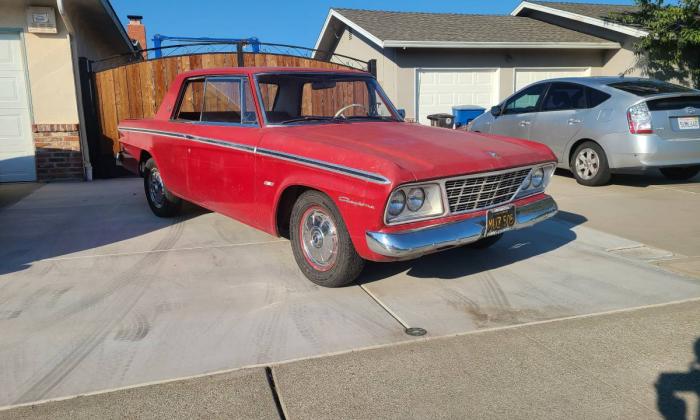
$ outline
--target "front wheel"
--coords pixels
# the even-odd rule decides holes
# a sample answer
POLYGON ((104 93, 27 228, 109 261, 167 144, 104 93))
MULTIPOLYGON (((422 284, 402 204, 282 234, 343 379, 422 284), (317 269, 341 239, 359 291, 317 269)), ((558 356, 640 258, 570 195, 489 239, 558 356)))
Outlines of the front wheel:
POLYGON ((164 184, 157 166, 151 157, 144 166, 144 187, 146 196, 149 206, 155 215, 159 217, 172 217, 179 213, 181 206, 181 199, 173 195, 167 189, 164 184))
POLYGON ((572 155, 570 166, 574 176, 579 184, 587 186, 599 186, 607 184, 611 178, 611 173, 605 152, 600 145, 591 141, 587 141, 578 146, 572 155))
POLYGON ((307 191, 298 198, 292 210, 290 221, 290 237, 293 253, 296 261, 303 274, 311 281, 321 286, 328 287, 340 287, 349 284, 358 277, 364 266, 364 261, 357 253, 353 245, 343 220, 333 202, 324 194, 317 191, 307 191))
POLYGON ((700 173, 700 165, 693 166, 679 167, 674 167, 660 168, 660 172, 667 178, 671 180, 683 181, 688 180, 693 178, 700 173))

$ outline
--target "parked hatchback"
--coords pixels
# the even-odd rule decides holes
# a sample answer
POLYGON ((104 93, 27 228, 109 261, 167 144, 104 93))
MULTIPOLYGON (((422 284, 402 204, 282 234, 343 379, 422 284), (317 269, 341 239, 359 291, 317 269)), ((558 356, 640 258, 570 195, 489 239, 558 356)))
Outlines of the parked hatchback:
POLYGON ((615 170, 659 168, 666 177, 676 180, 691 179, 700 172, 700 91, 652 79, 619 77, 553 78, 527 86, 473 121, 469 128, 471 131, 489 133, 532 140, 548 145, 557 157, 559 167, 570 169, 580 184, 593 186, 606 184, 615 170))

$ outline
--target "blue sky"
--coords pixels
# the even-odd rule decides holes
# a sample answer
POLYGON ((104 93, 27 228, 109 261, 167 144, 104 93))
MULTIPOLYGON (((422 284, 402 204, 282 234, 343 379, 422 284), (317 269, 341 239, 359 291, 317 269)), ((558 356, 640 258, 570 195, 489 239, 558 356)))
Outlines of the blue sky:
MULTIPOLYGON (((143 14, 150 46, 152 36, 157 33, 174 36, 200 36, 234 38, 258 37, 262 42, 279 43, 313 47, 329 9, 333 7, 358 8, 378 10, 387 10, 489 14, 507 14, 519 4, 519 0, 404 0, 400 1, 338 0, 272 0, 253 2, 245 2, 238 0, 110 0, 121 20, 126 24, 126 14, 143 14)), ((586 3, 631 4, 632 0, 593 0, 586 3)))

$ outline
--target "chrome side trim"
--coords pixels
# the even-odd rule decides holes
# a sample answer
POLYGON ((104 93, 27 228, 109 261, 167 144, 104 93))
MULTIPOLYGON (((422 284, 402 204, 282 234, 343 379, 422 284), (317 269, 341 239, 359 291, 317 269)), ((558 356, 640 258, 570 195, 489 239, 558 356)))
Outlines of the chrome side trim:
MULTIPOLYGON (((450 223, 424 228, 393 233, 373 232, 366 232, 366 241, 369 248, 374 252, 381 255, 397 259, 411 259, 442 250, 471 243, 485 237, 486 216, 483 215, 450 223)), ((508 230, 514 230, 528 227, 554 216, 559 211, 556 203, 550 196, 546 196, 542 199, 522 206, 516 206, 516 225, 508 230)))
POLYGON ((124 127, 118 127, 119 131, 154 134, 184 140, 186 140, 223 147, 284 160, 349 176, 380 184, 388 184, 391 182, 387 178, 381 175, 345 166, 292 154, 268 149, 259 148, 247 145, 217 139, 151 129, 124 127))

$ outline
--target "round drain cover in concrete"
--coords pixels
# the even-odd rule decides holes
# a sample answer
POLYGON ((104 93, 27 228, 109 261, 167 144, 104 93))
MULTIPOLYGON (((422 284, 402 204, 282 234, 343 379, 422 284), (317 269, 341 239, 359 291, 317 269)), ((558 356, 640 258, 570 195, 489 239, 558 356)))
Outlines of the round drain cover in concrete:
POLYGON ((418 327, 411 327, 405 329, 405 333, 412 336, 422 336, 428 333, 425 329, 418 327))

